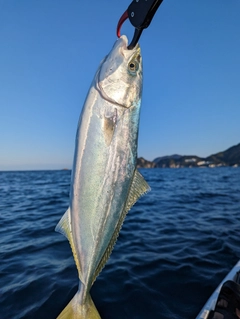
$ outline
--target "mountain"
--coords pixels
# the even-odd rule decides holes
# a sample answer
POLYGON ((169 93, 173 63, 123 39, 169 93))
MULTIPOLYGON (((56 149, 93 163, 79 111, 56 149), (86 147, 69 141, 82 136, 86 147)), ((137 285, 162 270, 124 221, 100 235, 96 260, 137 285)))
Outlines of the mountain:
POLYGON ((137 166, 141 168, 171 168, 194 167, 205 167, 228 166, 240 166, 240 143, 236 145, 231 147, 226 150, 209 156, 205 158, 194 155, 190 156, 184 156, 176 154, 170 156, 166 156, 158 157, 152 161, 148 161, 143 158, 138 158, 137 166))
POLYGON ((146 160, 142 157, 141 157, 137 159, 137 167, 140 168, 155 168, 156 166, 156 164, 154 162, 146 160))
POLYGON ((158 163, 162 161, 163 160, 172 159, 177 160, 181 158, 182 156, 177 154, 173 154, 175 155, 167 156, 158 157, 152 161, 157 164, 158 163))
POLYGON ((208 161, 211 161, 217 163, 223 163, 227 166, 232 166, 236 164, 240 166, 240 142, 238 145, 230 147, 230 148, 223 152, 221 152, 211 155, 208 157, 207 158, 208 161))
POLYGON ((204 159, 194 155, 192 156, 177 156, 179 157, 172 156, 174 157, 168 156, 164 157, 156 162, 154 161, 156 160, 152 161, 157 164, 156 165, 155 167, 168 168, 174 168, 187 167, 191 167, 198 166, 199 161, 201 163, 204 159))

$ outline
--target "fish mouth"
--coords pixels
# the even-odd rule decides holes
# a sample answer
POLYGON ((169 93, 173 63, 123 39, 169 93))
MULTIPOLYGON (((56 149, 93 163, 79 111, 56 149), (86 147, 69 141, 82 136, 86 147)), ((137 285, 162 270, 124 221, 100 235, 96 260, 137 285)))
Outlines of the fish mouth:
POLYGON ((132 55, 136 53, 140 54, 140 52, 141 52, 139 43, 137 43, 135 47, 133 49, 129 50, 128 47, 128 39, 126 35, 123 35, 119 38, 122 40, 122 44, 120 48, 121 48, 120 50, 121 54, 125 57, 130 57, 132 55))
POLYGON ((128 44, 128 39, 126 35, 123 35, 119 38, 122 40, 123 44, 122 46, 124 50, 125 49, 126 51, 128 44))
POLYGON ((133 49, 129 49, 127 47, 128 47, 128 39, 126 35, 123 35, 119 38, 122 39, 125 45, 125 49, 128 49, 128 52, 129 51, 135 50, 139 48, 140 47, 138 42, 135 47, 133 49))

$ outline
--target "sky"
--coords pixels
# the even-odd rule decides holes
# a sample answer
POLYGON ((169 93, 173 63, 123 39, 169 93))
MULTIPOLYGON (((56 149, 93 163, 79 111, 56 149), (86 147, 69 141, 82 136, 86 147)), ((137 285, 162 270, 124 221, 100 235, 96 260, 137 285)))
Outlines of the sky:
MULTIPOLYGON (((116 26, 120 17, 132 1, 122 0, 94 0, 90 1, 74 0, 0 0, 0 170, 56 169, 71 168, 73 160, 75 137, 78 120, 89 87, 100 62, 111 49, 116 39, 116 26)), ((138 147, 138 155, 150 160, 160 156, 176 154, 206 156, 224 150, 240 142, 240 0, 164 0, 153 19, 148 29, 144 30, 140 40, 143 62, 143 90, 138 147)), ((135 28, 127 20, 120 31, 131 40, 135 28)))

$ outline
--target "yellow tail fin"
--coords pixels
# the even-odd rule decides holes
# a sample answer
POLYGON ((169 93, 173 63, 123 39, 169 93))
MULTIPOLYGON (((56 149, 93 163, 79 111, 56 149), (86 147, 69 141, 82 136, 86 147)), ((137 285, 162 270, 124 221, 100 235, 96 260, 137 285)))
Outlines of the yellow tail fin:
POLYGON ((80 304, 79 301, 79 292, 77 292, 75 296, 73 298, 64 309, 57 318, 58 319, 101 319, 101 318, 94 304, 90 295, 89 293, 84 304, 80 304))

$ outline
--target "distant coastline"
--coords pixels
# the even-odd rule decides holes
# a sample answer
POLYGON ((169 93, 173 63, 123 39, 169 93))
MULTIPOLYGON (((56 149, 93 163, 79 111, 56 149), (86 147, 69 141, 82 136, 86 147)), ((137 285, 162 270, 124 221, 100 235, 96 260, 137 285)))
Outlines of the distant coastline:
MULTIPOLYGON (((208 167, 212 168, 217 167, 240 167, 240 143, 231 147, 224 151, 216 153, 204 158, 196 155, 181 155, 177 154, 159 157, 155 158, 152 162, 140 156, 137 160, 137 167, 140 168, 201 168, 208 167)), ((53 171, 57 170, 66 171, 71 171, 71 167, 64 166, 61 168, 42 168, 32 167, 26 168, 26 164, 24 167, 11 169, 11 168, 5 169, 7 168, 0 169, 0 172, 13 171, 17 171, 21 172, 28 171, 53 171)))
POLYGON ((240 143, 231 147, 224 151, 213 154, 205 158, 194 155, 184 155, 184 156, 176 154, 168 156, 158 157, 152 161, 148 161, 142 157, 138 158, 137 163, 137 168, 183 168, 187 167, 189 168, 196 167, 200 168, 205 167, 219 167, 223 166, 240 167, 240 143))

